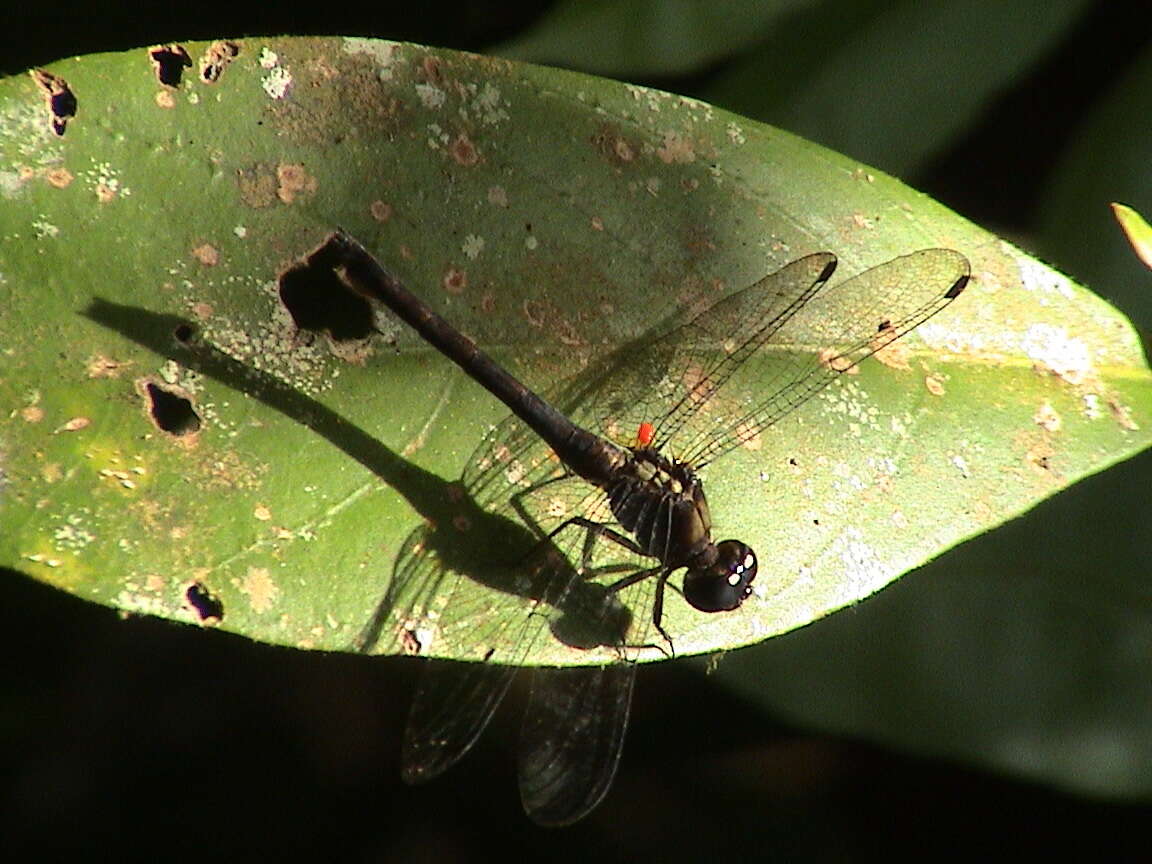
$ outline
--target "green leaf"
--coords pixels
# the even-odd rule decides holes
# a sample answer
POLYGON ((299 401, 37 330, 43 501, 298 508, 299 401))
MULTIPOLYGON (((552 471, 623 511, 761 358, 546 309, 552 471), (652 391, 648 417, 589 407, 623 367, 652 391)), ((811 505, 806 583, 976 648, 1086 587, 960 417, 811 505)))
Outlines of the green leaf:
POLYGON ((1152 49, 1134 59, 1126 74, 1095 104, 1068 147, 1044 193, 1037 247, 1046 254, 1058 254, 1070 271, 1090 283, 1125 310, 1142 330, 1152 325, 1152 301, 1147 268, 1133 254, 1127 238, 1117 230, 1110 203, 1118 200, 1143 213, 1152 212, 1152 186, 1147 168, 1152 160, 1152 138, 1144 124, 1132 120, 1152 110, 1152 49))
MULTIPOLYGON (((902 572, 1147 446, 1152 390, 1138 342, 1125 320, 1098 298, 896 181, 788 134, 689 99, 565 72, 372 39, 240 39, 232 47, 200 43, 61 61, 44 74, 0 80, 0 523, 0 563, 92 601, 305 648, 358 649, 387 653, 412 649, 466 658, 477 646, 448 626, 466 609, 509 623, 524 616, 525 598, 470 580, 434 627, 387 605, 397 563, 426 548, 447 566, 467 569, 512 528, 470 510, 455 482, 502 408, 409 331, 381 319, 395 346, 379 338, 302 338, 280 299, 277 280, 342 225, 442 313, 537 388, 548 388, 629 340, 677 321, 692 305, 740 288, 805 253, 828 248, 840 257, 840 279, 921 247, 953 247, 973 261, 974 283, 945 313, 758 441, 708 469, 709 500, 720 536, 741 535, 760 550, 762 596, 731 615, 701 615, 670 595, 667 624, 681 654, 746 644, 802 625, 878 590, 902 572)), ((603 657, 543 641, 525 662, 588 663, 603 657)), ((424 590, 441 603, 437 569, 424 590)))
POLYGON ((1110 206, 1116 219, 1138 258, 1148 267, 1152 269, 1152 227, 1139 212, 1130 207, 1113 201, 1110 206))
POLYGON ((848 2, 823 4, 790 21, 758 50, 735 63, 698 95, 744 114, 780 125, 822 144, 905 177, 921 169, 933 156, 954 145, 959 135, 973 124, 994 100, 1063 40, 1090 4, 1087 0, 1019 0, 1010 4, 991 0, 930 0, 926 2, 848 2))
POLYGON ((759 41, 796 11, 823 5, 813 0, 588 0, 568 0, 555 5, 527 31, 493 49, 496 54, 512 58, 548 63, 600 74, 624 77, 680 75, 691 72, 759 41))

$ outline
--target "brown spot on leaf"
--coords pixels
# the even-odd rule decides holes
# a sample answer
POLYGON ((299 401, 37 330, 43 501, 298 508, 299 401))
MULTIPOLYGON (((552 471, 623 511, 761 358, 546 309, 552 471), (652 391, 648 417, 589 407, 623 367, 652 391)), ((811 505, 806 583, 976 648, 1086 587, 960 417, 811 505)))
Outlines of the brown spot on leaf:
POLYGON ((161 90, 156 93, 154 99, 157 106, 166 110, 174 108, 176 103, 173 94, 167 90, 161 90))
POLYGON ((403 653, 409 656, 418 656, 422 650, 422 646, 418 634, 414 629, 408 628, 403 628, 400 632, 400 640, 403 653))
POLYGON ((460 133, 452 143, 451 148, 451 154, 453 159, 459 164, 465 166, 472 166, 477 164, 480 160, 479 154, 475 146, 466 133, 460 133))
POLYGON ((219 262, 219 251, 209 243, 205 243, 191 249, 191 253, 201 265, 208 266, 216 266, 219 262))
POLYGON ((203 82, 210 84, 218 82, 226 68, 240 52, 240 47, 237 43, 225 40, 219 40, 210 45, 200 61, 200 77, 203 82))
POLYGON ((441 64, 438 58, 427 54, 422 60, 419 67, 420 75, 427 83, 438 84, 442 83, 441 68, 441 64))
POLYGON ((1062 427, 1062 419, 1049 402, 1042 403, 1033 417, 1033 421, 1039 426, 1048 432, 1053 433, 1060 431, 1062 427))
POLYGON ((545 310, 541 303, 530 299, 526 299, 522 306, 525 317, 532 326, 539 328, 543 326, 545 310))
POLYGON ((696 158, 696 154, 693 144, 689 139, 677 132, 666 132, 663 136, 662 144, 657 150, 657 156, 666 164, 684 164, 694 162, 696 158))
POLYGON ((448 293, 456 295, 461 295, 467 286, 467 275, 464 271, 453 268, 448 270, 442 280, 442 284, 444 288, 448 293))
POLYGON ((904 343, 896 341, 891 343, 877 351, 874 355, 877 360, 890 368, 901 370, 907 370, 911 368, 910 363, 911 351, 904 343))
POLYGON ((929 393, 935 396, 943 396, 945 391, 943 378, 937 374, 933 374, 925 377, 925 386, 929 393))
POLYGON ((593 134, 590 140, 593 146, 606 161, 617 166, 623 166, 634 161, 640 146, 617 132, 613 127, 603 126, 593 134))
POLYGON ((1055 451, 1051 444, 1045 440, 1037 443, 1026 451, 1025 458, 1030 467, 1038 473, 1047 475, 1054 472, 1052 461, 1055 451))
POLYGON ((241 200, 245 205, 255 208, 262 208, 274 205, 278 199, 277 193, 278 183, 276 175, 269 165, 257 164, 249 168, 237 170, 237 183, 241 200))
POLYGON ((64 424, 56 430, 56 433, 78 431, 86 428, 91 424, 91 420, 87 417, 79 416, 70 419, 64 424))
POLYGON ((819 362, 836 372, 850 374, 859 374, 859 369, 850 357, 845 356, 834 349, 823 349, 818 356, 819 362))
POLYGON ((392 215, 393 209, 391 205, 381 200, 374 200, 370 206, 370 212, 373 218, 379 222, 388 222, 392 215))
POLYGON ((1109 395, 1105 401, 1113 418, 1122 428, 1131 431, 1139 430, 1140 426, 1132 419, 1130 409, 1124 405, 1114 396, 1109 395))
POLYGON ((269 611, 275 603, 279 594, 279 589, 271 577, 269 572, 266 568, 250 567, 239 586, 240 591, 249 597, 249 604, 252 610, 259 614, 269 611))
POLYGON ((58 167, 48 170, 44 175, 49 185, 59 189, 67 188, 74 181, 74 175, 67 169, 62 167, 58 167))
POLYGON ((277 196, 284 204, 292 204, 298 196, 309 195, 316 191, 318 183, 315 177, 308 173, 304 165, 297 163, 283 163, 278 165, 276 171, 278 184, 277 189, 277 196))
POLYGON ((117 361, 102 354, 97 354, 90 357, 86 365, 86 376, 91 379, 112 378, 117 378, 123 370, 132 365, 130 362, 117 361))

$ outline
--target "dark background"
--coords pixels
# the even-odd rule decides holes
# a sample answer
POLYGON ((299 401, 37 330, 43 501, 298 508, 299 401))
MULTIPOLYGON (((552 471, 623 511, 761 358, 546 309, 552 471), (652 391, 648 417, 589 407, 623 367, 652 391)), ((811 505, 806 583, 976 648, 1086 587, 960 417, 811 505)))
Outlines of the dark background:
MULTIPOLYGON (((32 858, 261 858, 433 862, 548 855, 549 860, 702 859, 858 860, 866 856, 1083 855, 1123 861, 1146 857, 1150 808, 1140 803, 1088 799, 1027 782, 793 727, 738 698, 691 662, 642 669, 629 738, 616 787, 589 820, 562 832, 538 830, 524 818, 516 798, 514 768, 518 691, 470 757, 439 782, 413 789, 399 782, 399 742, 417 663, 290 651, 155 620, 126 618, 7 573, 0 581, 5 620, 0 643, 5 671, 0 687, 0 844, 32 858)), ((1152 44, 1151 30, 1130 18, 1129 4, 1097 2, 1032 67, 986 103, 978 117, 906 181, 1094 285, 1140 319, 1148 305, 1145 274, 1128 261, 1122 278, 1062 241, 1049 205, 1054 175, 1086 122, 1152 44)), ((171 41, 233 35, 331 33, 369 35, 479 51, 515 36, 547 10, 549 3, 378 4, 372 13, 335 3, 294 10, 241 0, 225 5, 156 6, 102 2, 22 5, 0 34, 0 74, 70 56, 171 41)), ((629 76, 631 80, 683 93, 702 92, 739 57, 718 60, 681 78, 629 76)), ((1123 479, 1094 478, 1080 494, 1122 499, 1146 489, 1147 457, 1123 479)), ((1034 521, 1074 520, 1077 504, 1043 506, 1034 521)), ((865 616, 889 591, 843 615, 865 616)), ((964 549, 950 557, 962 567, 977 566, 964 549)), ((837 616, 804 631, 815 639, 837 616)), ((1147 113, 1131 119, 1150 138, 1147 113)), ((1008 526, 1026 544, 1028 527, 1008 526)))

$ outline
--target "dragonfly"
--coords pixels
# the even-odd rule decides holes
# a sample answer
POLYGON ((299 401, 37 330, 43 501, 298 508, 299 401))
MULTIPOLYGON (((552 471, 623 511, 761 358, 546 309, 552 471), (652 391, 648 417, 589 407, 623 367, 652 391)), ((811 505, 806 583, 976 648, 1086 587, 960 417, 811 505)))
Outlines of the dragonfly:
MULTIPOLYGON (((566 825, 581 819, 601 801, 614 780, 627 728, 639 652, 647 648, 674 655, 674 637, 664 626, 665 597, 673 575, 683 574, 674 590, 699 612, 735 611, 750 595, 760 566, 754 549, 739 539, 713 540, 711 514, 699 471, 779 422, 869 357, 915 329, 962 295, 971 275, 967 258, 952 249, 924 249, 899 257, 836 284, 829 284, 838 262, 830 251, 804 255, 653 338, 643 339, 621 353, 592 385, 568 391, 558 407, 524 385, 415 295, 349 234, 338 230, 327 244, 352 290, 386 307, 513 412, 480 447, 464 473, 463 487, 479 507, 499 512, 534 539, 530 554, 512 558, 506 565, 520 572, 518 593, 527 599, 521 616, 476 614, 476 662, 429 661, 417 687, 403 745, 403 777, 417 783, 437 777, 467 754, 545 633, 575 648, 609 647, 611 659, 598 665, 536 669, 520 736, 518 773, 522 804, 531 819, 542 825, 566 825), (753 357, 770 356, 750 398, 725 400, 725 389, 753 357), (620 430, 635 430, 631 442, 621 441, 620 430)), ((463 586, 469 577, 433 557, 420 560, 419 536, 401 555, 411 562, 410 579, 427 579, 430 586, 405 620, 433 619, 432 605, 471 595, 463 586)))

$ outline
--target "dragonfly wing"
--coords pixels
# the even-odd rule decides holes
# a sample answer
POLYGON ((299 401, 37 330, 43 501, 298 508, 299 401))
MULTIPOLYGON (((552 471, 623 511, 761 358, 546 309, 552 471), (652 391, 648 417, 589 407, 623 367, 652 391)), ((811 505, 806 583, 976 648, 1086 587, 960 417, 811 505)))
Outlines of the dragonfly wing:
POLYGON ((462 663, 428 659, 413 700, 402 747, 402 773, 406 782, 415 783, 433 779, 453 765, 468 752, 483 731, 506 693, 517 667, 486 663, 462 663))
MULTIPOLYGON (((723 355, 711 372, 705 405, 681 402, 664 422, 674 431, 676 456, 699 468, 755 437, 864 360, 937 314, 959 295, 968 281, 969 265, 964 255, 949 249, 927 249, 891 260, 845 281, 818 289, 798 308, 793 308, 758 328, 754 337, 723 355), (716 391, 727 382, 744 359, 760 351, 764 370, 750 388, 755 394, 747 404, 732 398, 715 400, 716 391)), ((723 320, 733 322, 727 300, 705 313, 711 320, 708 329, 724 331, 723 320)), ((738 307, 752 305, 737 298, 738 307)), ((747 291, 760 290, 760 283, 747 291)), ((770 313, 773 303, 765 304, 770 313)))
POLYGON ((676 435, 678 428, 721 388, 731 373, 822 287, 835 268, 836 258, 830 253, 816 253, 794 261, 743 290, 717 301, 687 322, 658 337, 631 344, 604 361, 608 370, 597 376, 588 391, 573 398, 572 414, 617 441, 628 444, 642 422, 655 422, 655 439, 650 446, 659 448, 676 435))
POLYGON ((548 633, 572 646, 589 647, 619 644, 628 622, 617 601, 577 569, 584 534, 577 528, 564 530, 551 540, 548 534, 569 515, 598 512, 599 491, 578 478, 565 474, 546 446, 514 419, 503 423, 480 447, 465 472, 462 494, 474 505, 470 518, 499 520, 470 526, 469 534, 482 534, 484 542, 459 560, 452 557, 461 539, 451 524, 419 530, 400 553, 391 605, 401 611, 396 617, 401 627, 414 634, 413 641, 445 639, 472 652, 475 662, 429 661, 419 680, 408 721, 402 755, 404 777, 412 783, 434 778, 465 755, 481 734, 505 695, 517 668, 531 662, 533 650, 548 633))
POLYGON ((429 659, 418 681, 402 746, 402 772, 407 781, 416 782, 436 777, 469 752, 505 695, 518 665, 522 665, 548 626, 548 618, 534 611, 553 594, 565 592, 576 574, 552 558, 537 566, 531 554, 532 540, 515 542, 509 535, 483 530, 498 523, 472 526, 495 548, 484 561, 475 553, 467 563, 454 557, 455 525, 422 526, 408 538, 398 558, 395 577, 386 600, 387 620, 372 622, 377 637, 387 625, 399 630, 406 645, 419 654, 436 653, 439 641, 451 643, 450 653, 470 652, 474 659, 468 663, 429 659))
POLYGON ((529 706, 521 734, 519 773, 522 802, 528 815, 541 825, 564 825, 577 821, 597 805, 610 788, 617 769, 629 717, 636 667, 631 661, 607 666, 539 670, 535 673, 529 706))

